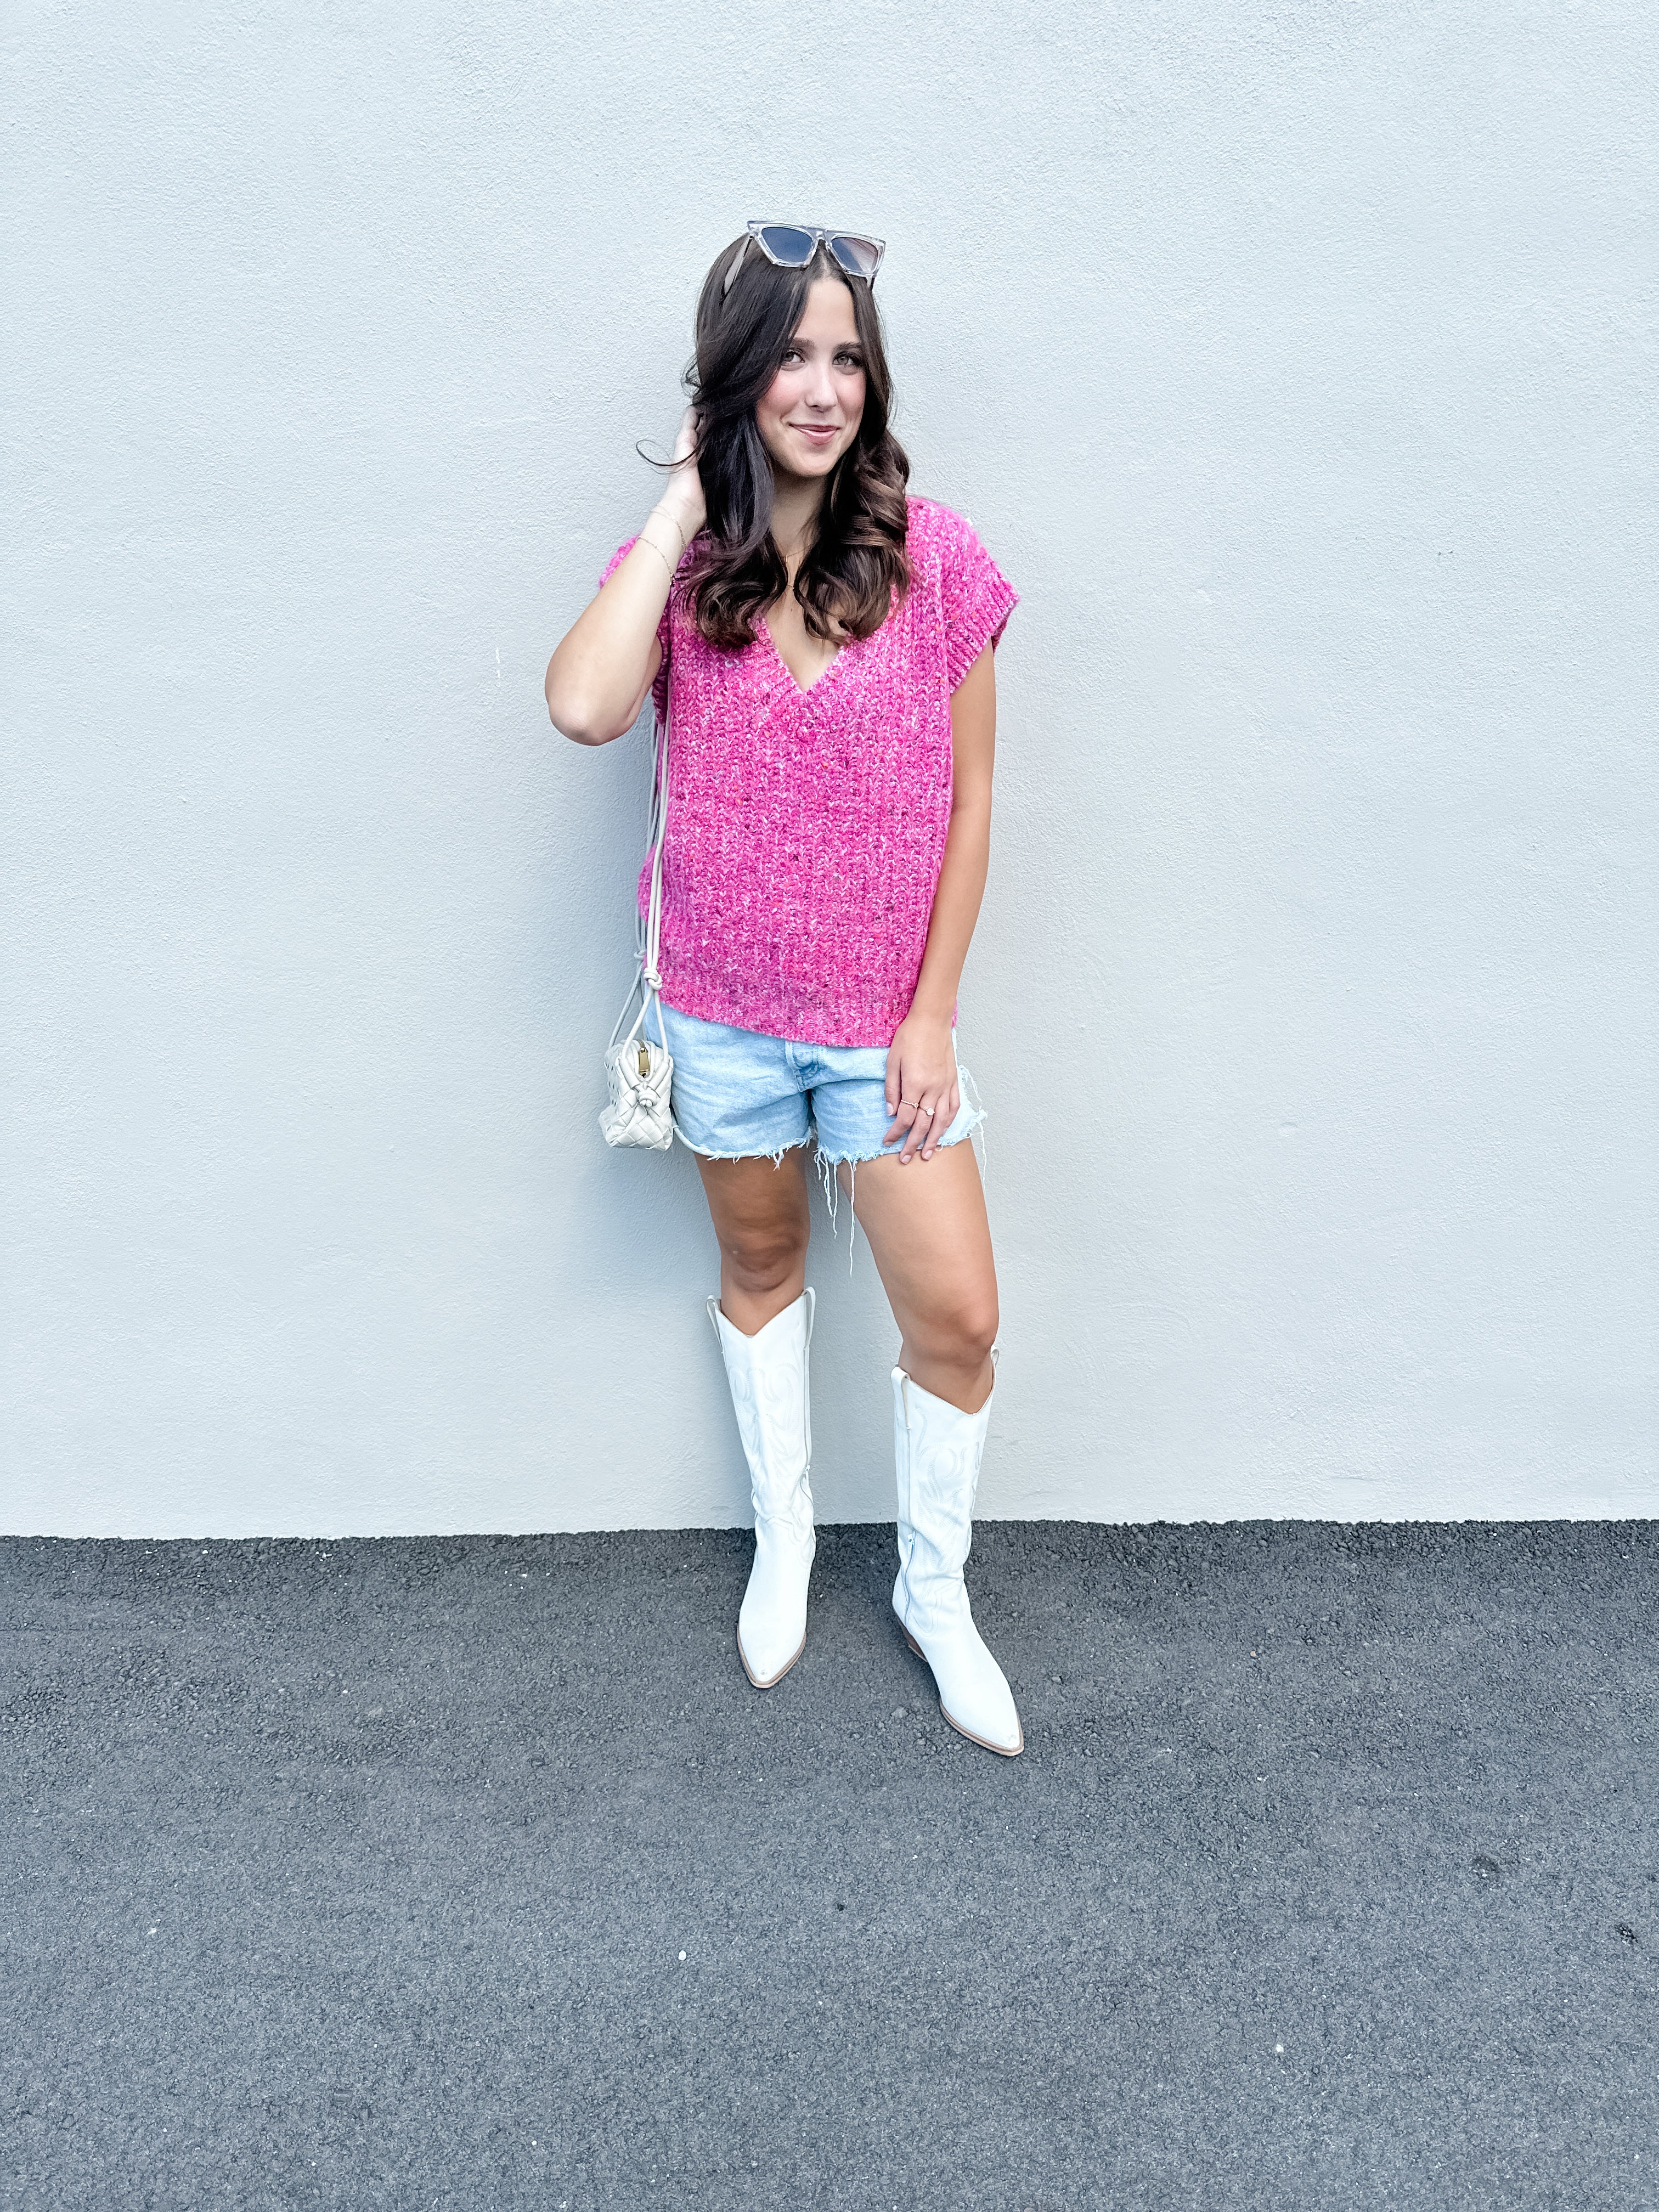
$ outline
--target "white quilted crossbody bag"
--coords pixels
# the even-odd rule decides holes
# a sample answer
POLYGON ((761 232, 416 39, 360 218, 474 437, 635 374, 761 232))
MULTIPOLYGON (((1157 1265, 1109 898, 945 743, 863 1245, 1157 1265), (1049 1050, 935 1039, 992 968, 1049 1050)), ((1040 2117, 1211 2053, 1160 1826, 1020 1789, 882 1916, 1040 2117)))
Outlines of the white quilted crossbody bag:
POLYGON ((665 712, 658 727, 648 829, 651 875, 647 912, 635 925, 638 964, 634 980, 617 1019, 604 1060, 610 1102, 598 1117, 607 1146, 669 1149, 675 1137, 670 1105, 672 1066, 662 1020, 658 968, 661 910, 662 848, 666 815, 668 725, 665 712), (647 1012, 655 1011, 658 1042, 651 1041, 646 1029, 647 1012), (624 1035, 621 1034, 637 994, 640 1009, 624 1035))

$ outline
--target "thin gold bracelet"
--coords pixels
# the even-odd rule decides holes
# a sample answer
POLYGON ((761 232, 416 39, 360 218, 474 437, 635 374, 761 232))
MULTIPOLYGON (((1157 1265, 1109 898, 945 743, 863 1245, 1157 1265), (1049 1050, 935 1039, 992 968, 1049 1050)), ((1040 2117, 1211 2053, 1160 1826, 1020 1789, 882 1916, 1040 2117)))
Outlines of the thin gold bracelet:
MULTIPOLYGON (((684 555, 689 541, 672 515, 659 505, 651 511, 651 515, 661 514, 675 529, 680 542, 680 554, 684 555)), ((647 521, 652 518, 648 515, 647 521)))
POLYGON ((657 553, 669 575, 672 586, 676 572, 674 564, 670 562, 667 556, 647 537, 641 532, 638 536, 636 543, 646 546, 657 553))

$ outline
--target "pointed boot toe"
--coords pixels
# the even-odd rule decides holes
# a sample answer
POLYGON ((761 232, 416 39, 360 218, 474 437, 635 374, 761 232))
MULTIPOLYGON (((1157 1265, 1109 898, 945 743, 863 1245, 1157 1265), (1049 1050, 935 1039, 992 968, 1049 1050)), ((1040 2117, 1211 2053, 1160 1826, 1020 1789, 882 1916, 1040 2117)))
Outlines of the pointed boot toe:
POLYGON ((745 1639, 744 1626, 740 1615, 737 1638, 740 1661, 750 1683, 757 1689, 769 1689, 784 1677, 799 1657, 805 1647, 805 1632, 793 1650, 781 1653, 762 1643, 752 1650, 745 1639))
POLYGON ((1020 1755, 1024 1747, 1023 1729, 1012 1692, 999 1664, 984 1644, 969 1616, 945 1632, 935 1632, 930 1638, 931 1649, 924 1647, 907 1626, 903 1629, 908 1647, 929 1665, 938 1689, 943 1717, 961 1735, 981 1747, 1007 1758, 1020 1755))
POLYGON ((968 1740, 999 1755, 1009 1758, 1019 1756, 1024 1749, 1023 1731, 1010 1700, 1008 1718, 1013 1730, 1012 1741, 1000 1741, 966 1727, 941 1702, 941 1711, 945 1720, 968 1740))
POLYGON ((810 1530, 803 1540, 799 1532, 763 1520, 757 1524, 756 1555, 738 1618, 738 1639, 740 1660, 753 1686, 769 1688, 790 1669, 805 1649, 809 1576, 817 1544, 810 1530))

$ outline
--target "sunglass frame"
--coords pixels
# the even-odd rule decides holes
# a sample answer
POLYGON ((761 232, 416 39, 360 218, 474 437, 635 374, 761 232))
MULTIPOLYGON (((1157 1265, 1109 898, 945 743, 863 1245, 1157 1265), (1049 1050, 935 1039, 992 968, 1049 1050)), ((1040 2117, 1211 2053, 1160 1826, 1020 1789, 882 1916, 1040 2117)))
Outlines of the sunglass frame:
POLYGON ((872 285, 884 253, 884 241, 861 233, 769 220, 750 222, 746 226, 747 234, 723 282, 722 297, 728 294, 744 258, 750 239, 774 265, 792 269, 807 266, 820 245, 826 246, 841 270, 872 285), (812 241, 808 252, 799 260, 789 260, 774 251, 767 243, 763 233, 771 229, 799 231, 812 241), (868 272, 849 267, 836 247, 842 240, 875 248, 875 266, 868 272))

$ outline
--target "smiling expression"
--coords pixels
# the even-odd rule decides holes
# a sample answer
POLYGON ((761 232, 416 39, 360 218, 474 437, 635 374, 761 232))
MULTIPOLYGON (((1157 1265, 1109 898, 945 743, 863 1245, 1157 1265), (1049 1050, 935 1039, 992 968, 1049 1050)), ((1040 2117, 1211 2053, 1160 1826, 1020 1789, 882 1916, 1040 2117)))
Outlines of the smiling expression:
POLYGON ((811 285, 805 307, 773 382, 757 404, 757 423, 778 474, 805 479, 827 476, 856 438, 866 398, 865 356, 858 337, 852 296, 848 286, 838 279, 823 278, 811 285))

